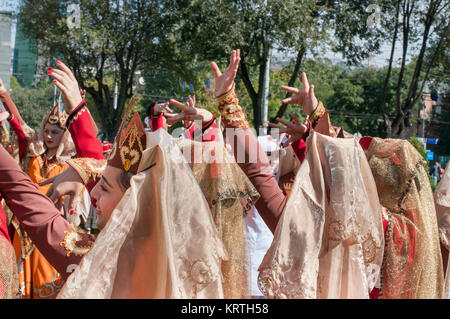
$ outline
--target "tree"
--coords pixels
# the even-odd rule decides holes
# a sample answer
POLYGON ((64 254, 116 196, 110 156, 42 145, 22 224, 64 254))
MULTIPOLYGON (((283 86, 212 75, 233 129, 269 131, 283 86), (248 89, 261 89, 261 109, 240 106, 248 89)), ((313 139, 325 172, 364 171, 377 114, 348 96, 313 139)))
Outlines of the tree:
POLYGON ((239 1, 207 1, 177 1, 178 8, 174 14, 178 15, 181 45, 185 51, 206 61, 215 60, 221 62, 226 62, 232 49, 239 48, 241 53, 241 62, 238 74, 238 80, 242 82, 251 102, 253 125, 256 129, 261 126, 261 111, 264 77, 270 50, 292 51, 297 53, 297 67, 292 75, 292 83, 297 79, 300 64, 307 48, 314 48, 319 40, 325 36, 325 31, 320 23, 318 11, 314 1, 273 1, 269 0, 239 1))
MULTIPOLYGON (((347 23, 342 19, 343 23, 339 23, 335 33, 339 44, 336 48, 352 63, 360 63, 362 58, 366 57, 368 52, 377 52, 377 44, 384 40, 391 44, 391 49, 388 67, 383 84, 383 93, 380 97, 379 104, 379 110, 383 117, 380 123, 379 132, 382 137, 392 137, 403 138, 411 135, 412 119, 425 83, 428 79, 430 70, 442 49, 442 45, 448 37, 449 25, 448 19, 449 11, 449 2, 445 0, 410 0, 388 1, 381 0, 377 2, 381 9, 378 13, 380 25, 371 27, 360 23, 347 23), (399 71, 395 78, 395 99, 393 107, 387 107, 389 90, 390 92, 393 75, 392 70, 394 66, 396 46, 400 40, 402 48, 399 71), (411 77, 407 79, 405 75, 406 71, 407 61, 411 54, 412 49, 417 49, 417 54, 414 60, 414 69, 411 77), (371 49, 367 50, 364 46, 357 44, 366 42, 371 49), (419 47, 414 47, 417 42, 419 47)), ((362 0, 346 1, 346 5, 355 9, 350 12, 357 13, 358 7, 366 9, 367 1, 362 0)), ((349 13, 345 11, 335 10, 332 14, 337 18, 347 17, 349 13)))
POLYGON ((22 88, 16 78, 12 76, 11 81, 11 90, 10 94, 12 99, 17 106, 20 113, 26 124, 37 132, 39 131, 41 122, 45 115, 47 115, 53 106, 54 100, 54 86, 50 81, 46 80, 39 82, 36 88, 22 88))
POLYGON ((91 96, 100 116, 100 123, 107 138, 113 137, 120 123, 126 102, 133 94, 136 83, 136 72, 146 63, 167 63, 170 58, 170 53, 166 48, 172 44, 169 38, 172 21, 166 10, 171 1, 105 0, 87 0, 71 1, 47 0, 43 1, 23 0, 20 17, 24 24, 24 30, 29 37, 34 38, 48 49, 48 55, 53 59, 63 59, 72 69, 81 87, 91 96), (118 85, 117 108, 114 108, 114 81, 107 83, 107 78, 116 80, 118 85))

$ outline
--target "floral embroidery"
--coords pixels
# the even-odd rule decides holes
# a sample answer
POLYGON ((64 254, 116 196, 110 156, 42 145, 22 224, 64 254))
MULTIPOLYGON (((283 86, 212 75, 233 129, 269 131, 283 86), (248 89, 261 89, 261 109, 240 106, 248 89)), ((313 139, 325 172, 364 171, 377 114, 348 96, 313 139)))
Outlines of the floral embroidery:
POLYGON ((90 234, 86 233, 80 233, 75 230, 72 225, 72 231, 64 231, 65 235, 63 242, 60 243, 60 246, 64 247, 68 252, 66 256, 69 257, 72 253, 76 256, 83 256, 88 253, 92 246, 94 242, 94 238, 90 234), (82 241, 85 242, 85 246, 81 244, 82 241))

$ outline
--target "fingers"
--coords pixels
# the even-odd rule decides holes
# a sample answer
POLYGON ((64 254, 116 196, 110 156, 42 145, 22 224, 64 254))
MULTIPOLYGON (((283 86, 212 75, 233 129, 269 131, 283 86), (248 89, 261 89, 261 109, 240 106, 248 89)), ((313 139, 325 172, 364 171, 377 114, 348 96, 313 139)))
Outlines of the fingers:
POLYGON ((302 85, 303 91, 304 89, 307 93, 309 90, 309 83, 305 72, 302 72, 302 85))
POLYGON ((300 94, 300 90, 294 87, 284 86, 281 87, 281 88, 286 91, 295 95, 296 95, 300 94))
POLYGON ((52 188, 52 192, 48 195, 47 195, 50 199, 52 202, 56 204, 57 202, 61 197, 61 195, 59 191, 53 187, 50 188, 52 188))
POLYGON ((40 182, 39 183, 40 187, 41 186, 47 185, 53 183, 56 178, 57 177, 60 175, 56 175, 56 176, 46 179, 40 182))
POLYGON ((192 113, 192 111, 190 107, 173 99, 170 99, 170 103, 174 106, 181 110, 181 111, 189 113, 192 113))
POLYGON ((284 104, 299 104, 299 100, 298 96, 292 96, 290 97, 282 100, 283 105, 284 104))
POLYGON ((49 76, 53 77, 55 79, 60 82, 64 85, 68 85, 69 80, 68 78, 63 72, 56 70, 52 69, 54 70, 52 70, 48 72, 49 76))
POLYGON ((211 62, 210 65, 215 78, 216 78, 222 75, 222 74, 219 68, 215 62, 211 62))
POLYGON ((292 113, 291 116, 292 120, 293 118, 293 123, 296 124, 301 124, 301 123, 299 119, 296 114, 292 113))
POLYGON ((268 125, 273 128, 285 129, 287 127, 285 127, 281 125, 269 122, 268 125))
POLYGON ((64 202, 60 196, 60 199, 59 197, 55 203, 56 208, 60 211, 62 212, 63 210, 64 202))
POLYGON ((77 200, 76 196, 69 196, 68 205, 69 214, 72 215, 75 209, 76 203, 76 198, 77 200))
POLYGON ((316 98, 315 96, 314 89, 314 85, 311 85, 309 89, 308 94, 309 95, 311 99, 315 99, 316 98))
POLYGON ((190 96, 188 96, 189 103, 188 105, 193 108, 195 107, 195 95, 193 98, 190 96))
POLYGON ((292 122, 285 120, 281 118, 277 118, 277 121, 283 124, 287 127, 290 128, 294 128, 295 126, 292 122))
POLYGON ((66 73, 71 80, 76 81, 76 80, 71 70, 62 62, 58 60, 57 63, 59 68, 66 73))
POLYGON ((174 114, 166 114, 167 122, 170 125, 172 125, 184 119, 185 119, 185 113, 181 112, 182 113, 174 114))
POLYGON ((63 85, 62 84, 62 83, 56 80, 53 80, 53 82, 58 89, 65 95, 67 91, 67 88, 63 85))

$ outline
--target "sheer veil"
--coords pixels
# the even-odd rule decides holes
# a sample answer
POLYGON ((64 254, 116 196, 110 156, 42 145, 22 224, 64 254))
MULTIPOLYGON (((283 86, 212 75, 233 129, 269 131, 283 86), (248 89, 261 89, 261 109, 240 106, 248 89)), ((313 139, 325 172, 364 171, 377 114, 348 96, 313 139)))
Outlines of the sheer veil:
POLYGON ((110 220, 101 232, 92 248, 68 279, 57 298, 223 298, 221 262, 227 256, 216 229, 207 203, 195 179, 189 166, 171 136, 162 130, 147 134, 148 148, 144 151, 138 172, 131 180, 131 185, 113 212, 110 220))

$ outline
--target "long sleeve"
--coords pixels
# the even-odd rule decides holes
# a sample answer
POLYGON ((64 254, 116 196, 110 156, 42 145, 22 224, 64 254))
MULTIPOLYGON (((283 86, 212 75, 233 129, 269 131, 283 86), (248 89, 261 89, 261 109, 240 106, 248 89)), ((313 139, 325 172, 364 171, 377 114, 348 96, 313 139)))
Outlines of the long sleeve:
POLYGON ((25 230, 42 253, 64 278, 68 277, 82 259, 83 255, 89 251, 95 239, 90 234, 84 233, 78 233, 73 227, 54 206, 52 202, 44 195, 39 191, 27 175, 22 171, 18 165, 6 151, 3 147, 0 147, 0 193, 4 198, 8 206, 18 219, 25 230))
POLYGON ((83 100, 77 108, 69 115, 66 125, 70 132, 76 148, 77 156, 78 157, 86 158, 103 159, 103 147, 100 141, 96 137, 93 124, 93 120, 85 101, 83 100))
POLYGON ((236 161, 248 177, 260 194, 260 198, 255 205, 258 211, 270 230, 274 233, 280 217, 286 204, 287 199, 273 176, 273 172, 268 159, 265 153, 260 146, 256 137, 250 129, 247 120, 243 111, 239 104, 238 99, 233 88, 232 90, 218 97, 217 100, 222 118, 225 127, 227 142, 231 144, 236 161))
POLYGON ((18 119, 20 125, 24 125, 25 123, 23 119, 22 119, 18 110, 14 103, 10 97, 7 91, 0 91, 0 99, 5 107, 11 115, 12 115, 18 119))
POLYGON ((215 121, 215 116, 214 113, 212 119, 203 125, 200 132, 200 129, 196 130, 194 121, 190 123, 190 124, 186 129, 188 133, 191 140, 196 140, 200 138, 201 137, 202 142, 212 142, 216 140, 216 129, 217 129, 215 121))
POLYGON ((18 139, 19 149, 19 157, 22 158, 25 153, 28 143, 24 132, 20 124, 18 119, 13 115, 11 114, 10 118, 8 118, 8 121, 12 129, 16 135, 18 139))

